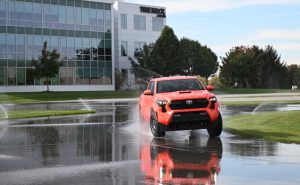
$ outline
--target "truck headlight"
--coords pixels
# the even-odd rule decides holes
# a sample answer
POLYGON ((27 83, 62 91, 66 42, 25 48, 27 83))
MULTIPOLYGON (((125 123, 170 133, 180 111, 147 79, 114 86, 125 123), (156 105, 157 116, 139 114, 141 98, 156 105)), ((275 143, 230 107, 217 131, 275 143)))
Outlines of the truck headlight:
POLYGON ((156 103, 161 107, 165 106, 167 103, 167 101, 165 100, 157 100, 156 103))
POLYGON ((166 107, 164 106, 168 103, 167 102, 166 100, 157 100, 156 102, 158 105, 159 106, 162 108, 162 112, 166 112, 166 107))
POLYGON ((217 102, 217 98, 214 96, 215 97, 210 97, 209 100, 210 102, 215 103, 217 102))

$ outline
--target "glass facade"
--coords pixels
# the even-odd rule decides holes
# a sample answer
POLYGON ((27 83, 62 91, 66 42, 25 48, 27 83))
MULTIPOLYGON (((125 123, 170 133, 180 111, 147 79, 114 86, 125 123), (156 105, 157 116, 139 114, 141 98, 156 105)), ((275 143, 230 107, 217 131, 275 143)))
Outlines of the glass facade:
POLYGON ((58 75, 50 81, 52 85, 112 85, 112 51, 111 28, 112 23, 111 12, 111 4, 76 0, 0 0, 0 86, 39 85, 45 85, 45 79, 34 79, 32 71, 32 60, 37 60, 41 54, 41 51, 44 41, 47 41, 49 50, 57 49, 60 54, 60 59, 63 63, 58 75))

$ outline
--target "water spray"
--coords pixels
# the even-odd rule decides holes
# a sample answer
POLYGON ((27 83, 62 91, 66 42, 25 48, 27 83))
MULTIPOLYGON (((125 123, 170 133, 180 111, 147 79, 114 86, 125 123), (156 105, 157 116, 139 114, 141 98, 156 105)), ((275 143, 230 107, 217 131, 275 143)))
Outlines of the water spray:
POLYGON ((253 111, 251 115, 253 116, 256 112, 258 109, 267 104, 269 103, 261 103, 263 104, 259 104, 253 111))
POLYGON ((84 105, 87 110, 91 111, 91 109, 87 103, 86 105, 86 103, 83 99, 79 98, 79 101, 84 105))
MULTIPOLYGON (((0 104, 1 113, 5 114, 3 115, 5 116, 1 119, 5 119, 4 120, 0 122, 0 125, 4 125, 4 126, 8 125, 8 119, 7 121, 8 117, 9 117, 7 112, 5 108, 1 105, 0 104)), ((7 127, 5 127, 1 129, 0 132, 0 139, 2 138, 5 133, 7 129, 7 127)))

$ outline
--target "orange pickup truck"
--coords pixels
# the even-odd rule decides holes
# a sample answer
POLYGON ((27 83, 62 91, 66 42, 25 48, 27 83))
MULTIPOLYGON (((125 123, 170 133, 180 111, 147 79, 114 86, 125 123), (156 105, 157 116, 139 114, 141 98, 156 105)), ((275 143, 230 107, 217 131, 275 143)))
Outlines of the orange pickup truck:
POLYGON ((221 169, 220 165, 220 161, 222 156, 222 144, 220 138, 212 138, 208 140, 208 147, 201 147, 201 152, 190 151, 182 150, 179 146, 179 148, 170 147, 168 144, 166 145, 160 143, 156 144, 155 142, 151 144, 143 144, 140 151, 141 169, 145 177, 145 184, 187 184, 192 185, 196 184, 215 185, 219 174, 221 169))
POLYGON ((139 110, 141 122, 150 124, 151 131, 154 137, 164 137, 166 131, 186 130, 203 129, 207 129, 210 137, 220 136, 222 129, 222 118, 220 112, 219 104, 215 95, 209 91, 215 90, 213 86, 209 85, 205 88, 196 77, 184 76, 178 76, 174 77, 166 77, 151 79, 146 89, 140 97, 139 104, 139 110))

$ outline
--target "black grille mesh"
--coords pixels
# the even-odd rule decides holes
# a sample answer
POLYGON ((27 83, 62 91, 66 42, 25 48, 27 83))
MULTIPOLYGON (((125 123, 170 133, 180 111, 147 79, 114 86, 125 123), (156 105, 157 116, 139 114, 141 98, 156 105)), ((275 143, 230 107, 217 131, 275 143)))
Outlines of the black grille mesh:
POLYGON ((186 102, 190 100, 175 100, 171 101, 170 108, 173 110, 184 109, 201 108, 205 108, 207 107, 209 102, 208 101, 207 99, 192 99, 192 104, 189 104, 186 102))

